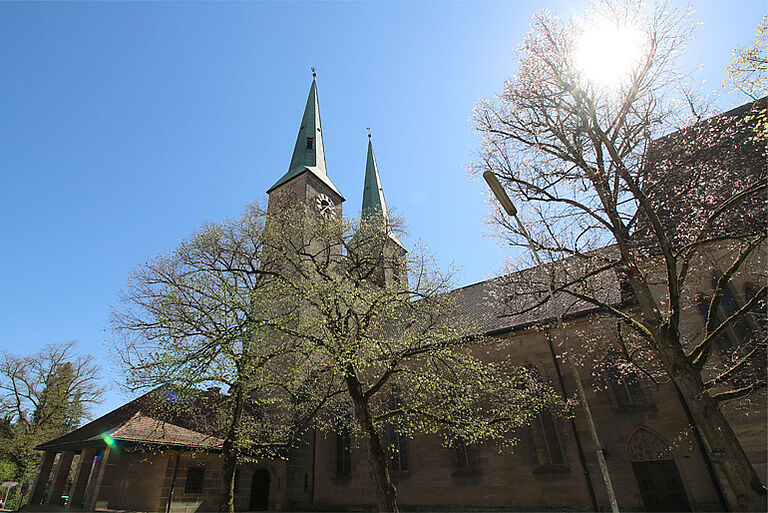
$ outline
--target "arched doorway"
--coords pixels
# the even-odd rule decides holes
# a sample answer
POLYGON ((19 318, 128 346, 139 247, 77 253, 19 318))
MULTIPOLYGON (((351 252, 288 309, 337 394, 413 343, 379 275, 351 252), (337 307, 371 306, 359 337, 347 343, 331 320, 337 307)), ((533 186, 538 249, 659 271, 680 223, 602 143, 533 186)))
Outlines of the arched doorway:
POLYGON ((250 511, 263 511, 268 509, 269 503, 270 473, 266 469, 260 468, 255 471, 253 475, 251 489, 249 508, 250 511))
POLYGON ((630 437, 629 444, 630 458, 646 512, 691 512, 691 507, 688 501, 683 483, 674 460, 667 444, 657 436, 645 429, 640 428, 630 437))

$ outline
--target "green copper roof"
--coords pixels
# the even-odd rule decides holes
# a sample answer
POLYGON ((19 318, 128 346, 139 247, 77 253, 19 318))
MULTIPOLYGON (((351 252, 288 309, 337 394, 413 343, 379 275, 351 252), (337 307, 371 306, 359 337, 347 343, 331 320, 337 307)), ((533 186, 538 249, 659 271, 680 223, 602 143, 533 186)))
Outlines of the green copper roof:
POLYGON ((389 215, 387 208, 379 173, 372 145, 371 139, 369 134, 366 169, 363 191, 362 212, 363 221, 372 225, 380 224, 384 228, 391 239, 395 241, 398 245, 402 245, 392 231, 389 215))
POLYGON ((321 180, 337 194, 341 196, 338 190, 328 177, 326 167, 317 93, 316 82, 313 74, 313 79, 301 124, 297 137, 288 171, 267 191, 268 193, 305 171, 311 172, 321 180))

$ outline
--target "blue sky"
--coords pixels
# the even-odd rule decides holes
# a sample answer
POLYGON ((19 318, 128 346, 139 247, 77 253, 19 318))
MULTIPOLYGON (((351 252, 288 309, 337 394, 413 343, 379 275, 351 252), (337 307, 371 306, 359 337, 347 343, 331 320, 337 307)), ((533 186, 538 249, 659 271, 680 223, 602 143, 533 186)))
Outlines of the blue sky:
MULTIPOLYGON (((311 79, 310 66, 316 66, 329 175, 345 196, 348 216, 360 208, 367 142, 365 128, 370 125, 387 201, 406 219, 412 239, 421 238, 445 265, 462 265, 461 285, 485 279, 499 270, 506 251, 484 235, 485 203, 483 185, 469 180, 465 167, 478 143, 469 118, 475 100, 493 95, 515 68, 514 49, 523 41, 531 14, 545 7, 566 16, 584 7, 580 2, 498 2, 134 3, 3 3, 0 8, 0 226, 4 241, 0 255, 0 348, 26 355, 51 342, 78 340, 82 351, 100 355, 106 382, 120 378, 110 361, 109 309, 132 267, 170 249, 205 221, 236 216, 247 203, 264 198, 266 189, 286 171, 311 79)), ((750 43, 766 5, 763 0, 694 2, 701 25, 684 61, 709 91, 718 91, 733 48, 750 43)), ((114 389, 96 414, 117 406, 126 397, 114 389)), ((719 99, 720 108, 732 107, 736 97, 719 99)))

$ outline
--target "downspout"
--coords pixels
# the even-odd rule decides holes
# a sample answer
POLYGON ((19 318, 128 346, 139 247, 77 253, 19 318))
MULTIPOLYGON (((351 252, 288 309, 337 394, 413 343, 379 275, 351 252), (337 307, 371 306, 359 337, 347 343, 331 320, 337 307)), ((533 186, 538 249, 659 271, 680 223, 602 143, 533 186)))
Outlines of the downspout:
POLYGON ((175 466, 170 488, 166 509, 166 513, 170 513, 173 498, 175 489, 175 485, 179 468, 180 458, 181 453, 177 451, 175 466))
POLYGON ((316 424, 313 430, 313 438, 312 457, 311 461, 312 471, 311 496, 313 510, 316 505, 316 497, 315 493, 316 489, 316 463, 317 441, 318 430, 316 424))
MULTIPOLYGON (((598 512, 600 511, 589 470, 587 466, 583 449, 575 421, 572 416, 569 420, 571 425, 575 440, 580 462, 584 475, 590 498, 592 503, 593 511, 598 512)), ((559 383, 565 398, 568 395, 564 380, 548 328, 545 328, 545 334, 556 371, 559 383)))
POLYGON ((698 447, 703 459, 713 486, 719 499, 721 510, 727 512, 733 511, 730 506, 719 479, 714 469, 714 465, 706 448, 698 426, 693 419, 692 414, 677 384, 672 380, 676 392, 685 413, 688 421, 693 428, 693 433, 698 447))

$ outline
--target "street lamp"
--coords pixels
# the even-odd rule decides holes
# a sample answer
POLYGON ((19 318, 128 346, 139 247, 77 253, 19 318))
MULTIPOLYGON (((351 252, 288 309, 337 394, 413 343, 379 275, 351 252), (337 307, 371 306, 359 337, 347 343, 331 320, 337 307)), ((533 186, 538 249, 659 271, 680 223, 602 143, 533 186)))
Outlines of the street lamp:
POLYGON ((590 434, 593 441, 598 462, 607 491, 612 513, 619 513, 618 504, 603 452, 588 402, 584 391, 578 370, 568 339, 564 325, 561 311, 556 306, 553 286, 551 281, 547 279, 545 268, 538 254, 536 247, 527 230, 517 215, 517 210, 496 176, 492 171, 484 171, 483 176, 494 195, 509 216, 514 218, 520 232, 525 238, 537 264, 542 279, 547 285, 550 307, 556 315, 561 339, 566 351, 566 360, 576 382, 577 394, 582 405, 590 434))

